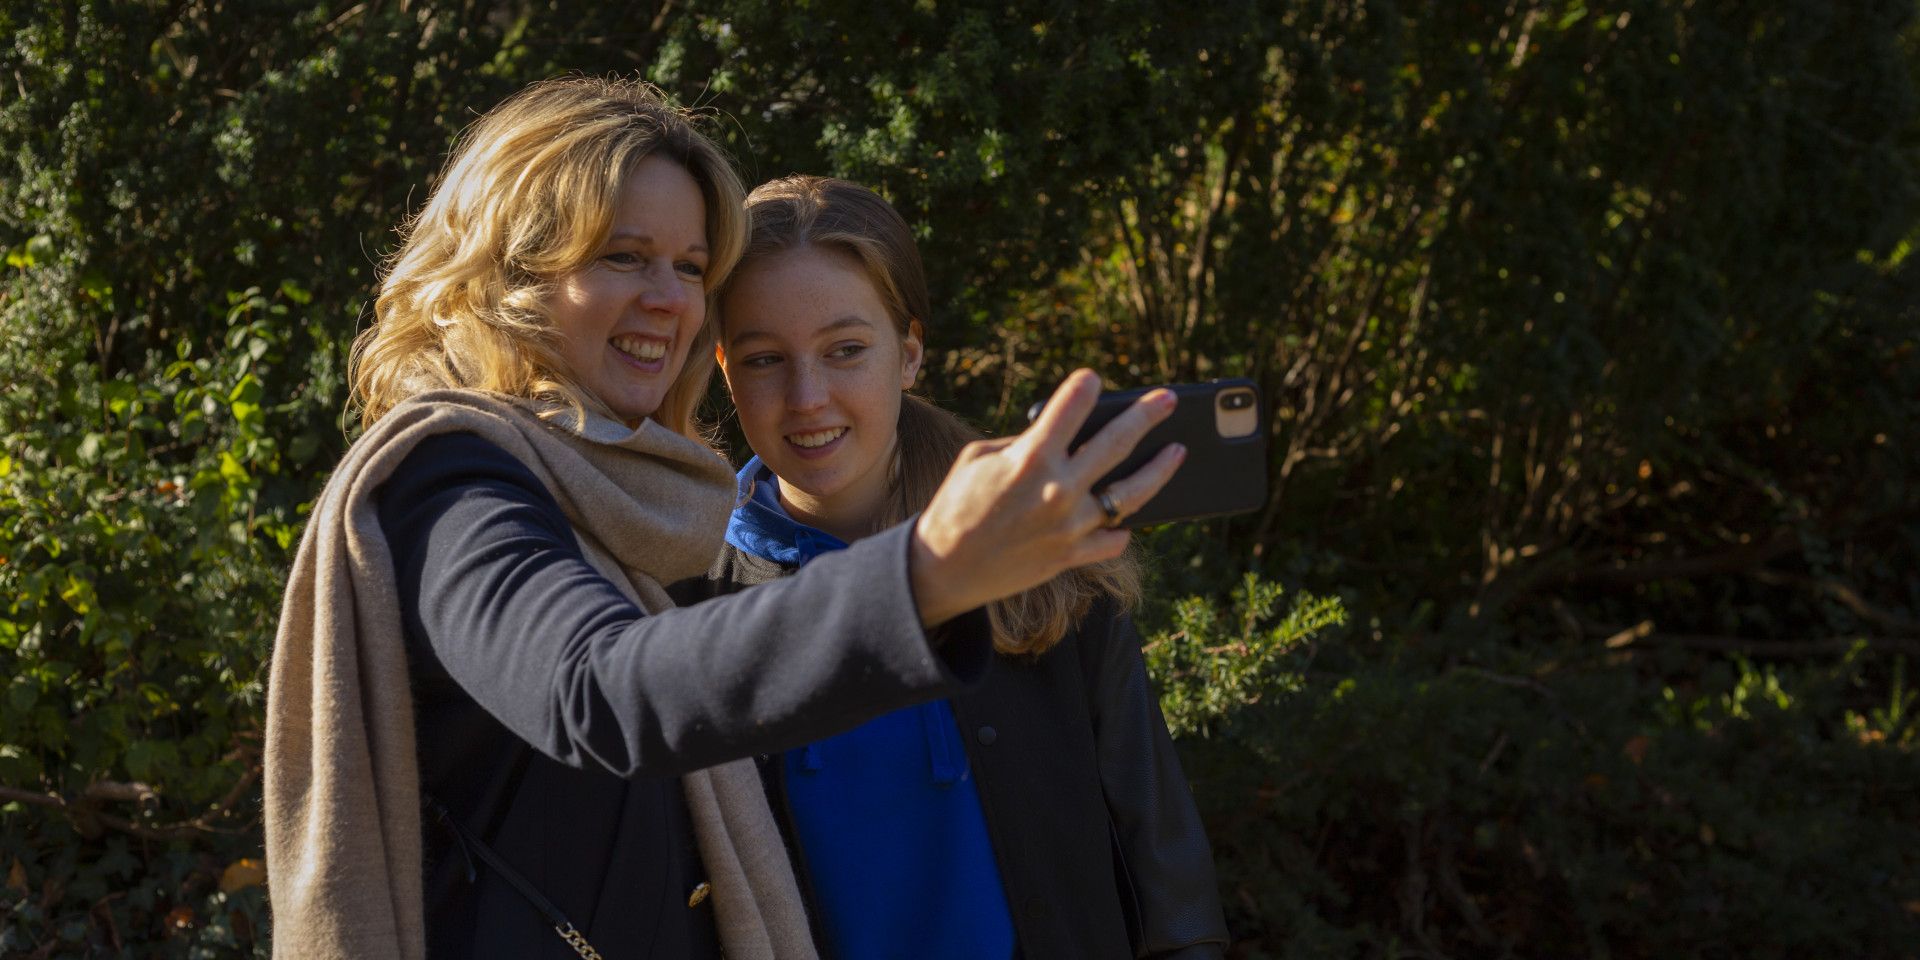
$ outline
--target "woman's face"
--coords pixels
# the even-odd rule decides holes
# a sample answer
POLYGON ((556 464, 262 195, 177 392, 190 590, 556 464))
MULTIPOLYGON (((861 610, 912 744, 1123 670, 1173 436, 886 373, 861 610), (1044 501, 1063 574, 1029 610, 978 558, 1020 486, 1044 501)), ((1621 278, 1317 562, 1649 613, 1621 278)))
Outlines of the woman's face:
POLYGON ((704 199, 697 181, 676 161, 651 155, 640 161, 621 189, 609 238, 591 263, 562 278, 549 315, 563 337, 560 350, 578 384, 589 391, 621 419, 634 427, 656 410, 683 367, 689 347, 704 323, 706 308, 704 277, 709 257, 704 199))
POLYGON ((902 392, 912 385, 922 358, 918 321, 903 339, 858 258, 831 248, 801 247, 755 262, 736 273, 723 298, 724 328, 718 356, 748 442, 781 482, 783 499, 798 518, 837 534, 870 529, 888 491, 902 392))

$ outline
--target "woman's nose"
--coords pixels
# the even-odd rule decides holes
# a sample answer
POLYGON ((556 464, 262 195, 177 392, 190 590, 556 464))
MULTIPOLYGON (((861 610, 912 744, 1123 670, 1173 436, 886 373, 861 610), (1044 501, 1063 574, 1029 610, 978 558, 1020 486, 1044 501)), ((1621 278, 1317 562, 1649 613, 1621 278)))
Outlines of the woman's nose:
POLYGON ((641 303, 644 309, 655 312, 680 314, 687 309, 692 297, 691 291, 696 285, 689 283, 674 270, 670 263, 648 271, 647 281, 641 295, 641 303))

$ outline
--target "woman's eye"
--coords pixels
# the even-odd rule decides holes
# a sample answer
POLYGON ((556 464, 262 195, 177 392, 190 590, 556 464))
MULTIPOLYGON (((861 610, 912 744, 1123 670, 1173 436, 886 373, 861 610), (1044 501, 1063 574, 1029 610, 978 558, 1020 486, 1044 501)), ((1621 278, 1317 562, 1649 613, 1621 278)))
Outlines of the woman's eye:
POLYGON ((626 267, 637 265, 640 261, 640 257, 636 254, 629 252, 614 252, 605 254, 601 257, 603 261, 617 266, 626 267))
POLYGON ((681 275, 689 279, 703 279, 705 274, 705 268, 700 264, 689 262, 680 262, 676 268, 681 275))

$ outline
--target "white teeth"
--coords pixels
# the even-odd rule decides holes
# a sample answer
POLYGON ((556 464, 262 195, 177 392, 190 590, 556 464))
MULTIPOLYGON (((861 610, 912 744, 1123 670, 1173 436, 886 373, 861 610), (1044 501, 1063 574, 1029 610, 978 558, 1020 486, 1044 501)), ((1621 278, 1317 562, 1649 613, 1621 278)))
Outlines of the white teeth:
POLYGON ((796 445, 805 448, 815 448, 823 446, 837 439, 846 432, 847 428, 842 427, 820 431, 788 435, 787 439, 796 445))
POLYGON ((667 345, 664 341, 631 335, 620 335, 611 339, 612 346, 619 351, 642 361, 658 360, 666 356, 667 345))

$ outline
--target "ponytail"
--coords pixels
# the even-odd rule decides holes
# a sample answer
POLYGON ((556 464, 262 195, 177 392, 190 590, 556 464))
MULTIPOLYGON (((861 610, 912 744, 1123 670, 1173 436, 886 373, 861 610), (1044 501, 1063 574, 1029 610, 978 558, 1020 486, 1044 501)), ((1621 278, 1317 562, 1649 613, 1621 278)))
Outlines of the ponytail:
MULTIPOLYGON (((1067 571, 1026 592, 991 603, 988 610, 996 650, 1002 654, 1038 656, 1057 644, 1078 621, 1086 616, 1099 595, 1111 597, 1118 612, 1131 610, 1139 602, 1141 574, 1139 561, 1131 547, 1119 557, 1067 571)), ((964 446, 984 436, 960 418, 922 398, 905 393, 897 427, 895 475, 889 505, 880 526, 892 526, 926 507, 964 446)))

